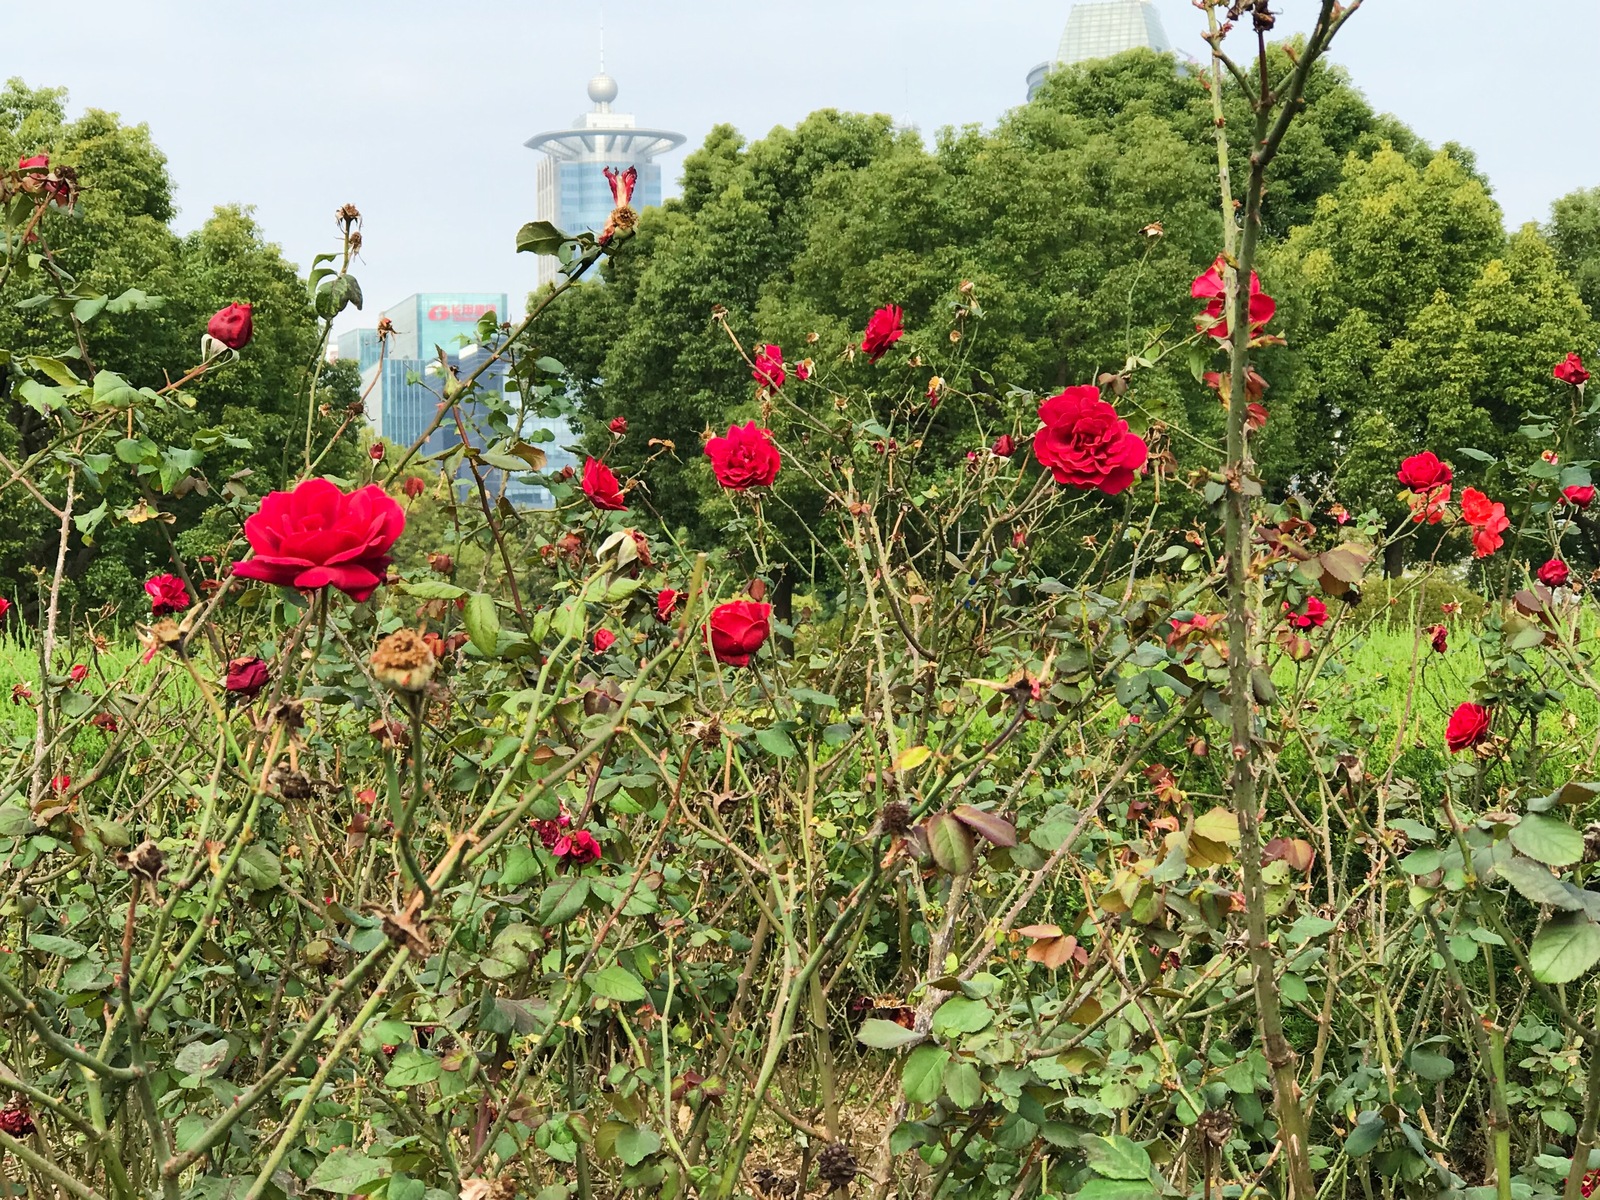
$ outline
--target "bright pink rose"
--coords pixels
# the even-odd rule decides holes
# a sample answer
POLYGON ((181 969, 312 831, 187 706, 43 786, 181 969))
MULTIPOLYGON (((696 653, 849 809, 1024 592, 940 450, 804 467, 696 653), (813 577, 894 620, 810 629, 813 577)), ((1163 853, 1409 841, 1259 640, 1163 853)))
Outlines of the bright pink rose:
POLYGON ((1038 412, 1044 426, 1035 434, 1034 447, 1037 460, 1051 471, 1057 483, 1083 489, 1096 489, 1113 496, 1129 487, 1148 458, 1147 444, 1130 430, 1111 404, 1102 401, 1095 385, 1072 387, 1044 401, 1038 412))
POLYGON ((768 344, 761 347, 756 354, 753 365, 752 376, 759 385, 770 390, 775 390, 782 387, 787 378, 782 350, 778 345, 768 344))
POLYGON ((711 438, 706 444, 705 453, 711 461, 713 472, 719 484, 729 490, 742 491, 754 486, 771 486, 781 466, 781 456, 771 437, 771 432, 751 421, 743 426, 731 425, 725 436, 711 438))
POLYGON ((591 457, 585 461, 580 488, 596 509, 620 511, 626 510, 627 504, 616 475, 603 463, 591 457))
POLYGON ((400 505, 378 485, 367 485, 347 495, 326 478, 311 478, 300 483, 292 492, 272 491, 263 500, 257 513, 245 522, 244 531, 255 557, 233 565, 233 575, 285 587, 314 589, 332 585, 359 602, 365 600, 385 578, 392 546, 405 528, 405 515, 400 505))
POLYGON ((551 851, 558 858, 579 866, 596 861, 601 857, 601 848, 592 834, 584 829, 557 839, 551 851))
POLYGON ((1491 720, 1490 710, 1482 705, 1468 702, 1460 704, 1453 712, 1448 722, 1445 737, 1448 750, 1452 753, 1480 744, 1488 737, 1491 720))
POLYGON ((1569 353, 1564 360, 1553 368, 1553 377, 1560 381, 1579 388, 1588 381, 1590 374, 1585 368, 1581 358, 1577 353, 1569 353))
POLYGON ((903 310, 898 306, 885 306, 876 310, 868 321, 861 347, 871 363, 876 363, 888 350, 895 343, 903 337, 903 310))
MULTIPOLYGON (((1211 267, 1192 282, 1191 297, 1208 301, 1203 316, 1196 321, 1196 328, 1219 340, 1226 340, 1230 337, 1228 317, 1224 310, 1226 302, 1224 275, 1226 263, 1224 256, 1218 256, 1211 267)), ((1257 337, 1275 314, 1276 305, 1274 299, 1262 291, 1258 275, 1253 271, 1250 276, 1248 314, 1251 337, 1257 337)))
POLYGON ((1570 574, 1568 565, 1561 558, 1552 558, 1541 565, 1536 572, 1536 578, 1544 585, 1551 588, 1558 588, 1566 586, 1570 574))
POLYGON ((249 303, 241 304, 235 303, 221 309, 210 318, 206 331, 214 340, 235 351, 242 349, 251 339, 253 332, 252 307, 249 303))
POLYGON ((771 633, 771 605, 752 601, 733 601, 719 606, 712 611, 708 624, 708 636, 713 653, 719 662, 739 667, 747 666, 752 658, 771 633))
POLYGON ((151 598, 153 615, 159 616, 181 611, 188 608, 190 604, 190 597, 182 580, 171 574, 163 574, 148 579, 144 584, 144 589, 151 598))
POLYGON ((10 600, 0 596, 0 618, 4 617, 12 605, 10 600))

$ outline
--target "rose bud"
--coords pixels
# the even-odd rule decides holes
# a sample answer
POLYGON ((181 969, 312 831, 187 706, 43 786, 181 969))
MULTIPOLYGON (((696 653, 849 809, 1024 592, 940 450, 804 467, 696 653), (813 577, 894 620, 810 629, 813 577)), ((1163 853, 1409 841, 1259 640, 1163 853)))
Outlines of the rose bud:
POLYGON ((434 654, 420 634, 409 628, 402 628, 384 638, 373 652, 370 661, 374 676, 387 687, 402 692, 416 694, 424 689, 434 673, 437 663, 434 654))
POLYGON ((616 436, 621 437, 627 432, 628 424, 627 419, 623 416, 619 415, 612 418, 608 423, 608 428, 611 433, 616 436))
POLYGON ((248 344, 253 335, 252 305, 247 304, 232 304, 220 310, 211 317, 207 326, 207 335, 226 348, 238 351, 248 344))
POLYGON ((412 475, 404 481, 403 488, 404 494, 409 498, 415 499, 421 496, 425 490, 426 485, 423 479, 412 475))
POLYGON ((270 680, 267 665, 260 657, 249 656, 232 659, 228 664, 224 687, 228 692, 250 699, 255 698, 270 680))
POLYGON ((444 553, 430 553, 426 556, 429 568, 440 575, 447 576, 453 575, 455 570, 455 564, 452 556, 444 553))
POLYGON ((369 450, 369 456, 372 462, 380 462, 384 459, 386 452, 384 445, 380 442, 373 444, 369 450))
POLYGON ((89 670, 87 666, 83 664, 74 664, 69 671, 69 678, 73 684, 80 684, 87 678, 89 670))

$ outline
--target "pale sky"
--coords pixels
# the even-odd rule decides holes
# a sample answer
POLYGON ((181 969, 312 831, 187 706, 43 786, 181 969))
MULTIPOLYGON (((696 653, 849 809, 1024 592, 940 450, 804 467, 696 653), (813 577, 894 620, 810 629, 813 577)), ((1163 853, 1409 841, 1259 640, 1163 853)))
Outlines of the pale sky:
MULTIPOLYGON (((197 226, 217 203, 252 203, 266 232, 302 269, 317 251, 336 249, 333 210, 354 201, 366 216, 366 246, 359 272, 368 308, 340 325, 371 324, 378 310, 417 290, 506 291, 517 308, 537 276, 533 257, 513 253, 514 230, 535 215, 535 153, 521 146, 535 132, 563 126, 588 106, 584 85, 597 68, 602 7, 571 0, 368 0, 356 3, 303 0, 217 4, 212 0, 78 0, 56 36, 17 40, 0 49, 0 72, 38 86, 67 86, 73 115, 92 105, 148 125, 170 161, 183 229, 197 226)), ((621 84, 617 107, 647 125, 688 134, 687 146, 663 161, 668 179, 715 123, 729 121, 751 140, 822 107, 884 112, 919 126, 929 140, 941 125, 991 124, 1024 97, 1026 71, 1054 54, 1071 0, 605 0, 606 66, 621 84)), ((1511 224, 1545 219, 1550 201, 1573 188, 1600 185, 1600 123, 1595 80, 1600 40, 1600 0, 1366 0, 1333 49, 1377 109, 1394 112, 1434 144, 1454 139, 1475 149, 1511 224)), ((1156 0, 1170 39, 1199 58, 1203 17, 1187 0, 1156 0)), ((1283 28, 1302 28, 1316 8, 1314 0, 1282 0, 1283 28)))

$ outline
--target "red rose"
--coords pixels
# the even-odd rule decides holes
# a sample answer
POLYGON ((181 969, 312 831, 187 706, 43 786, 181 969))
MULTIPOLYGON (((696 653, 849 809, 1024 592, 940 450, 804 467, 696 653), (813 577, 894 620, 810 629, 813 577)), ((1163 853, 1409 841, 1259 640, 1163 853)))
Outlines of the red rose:
POLYGON ((581 489, 595 508, 605 510, 626 511, 627 505, 616 476, 605 464, 591 457, 585 461, 581 482, 581 489))
POLYGON ((1464 489, 1461 498, 1462 517, 1473 529, 1472 537, 1475 557, 1483 558, 1492 555, 1504 543, 1500 535, 1511 526, 1502 503, 1491 502, 1485 494, 1470 487, 1464 489))
POLYGON ((28 1111, 17 1105, 0 1110, 0 1130, 14 1138, 24 1138, 32 1135, 37 1131, 35 1123, 28 1111))
POLYGON ((810 358, 799 361, 795 366, 795 372, 798 379, 805 381, 809 379, 814 369, 814 363, 810 358))
POLYGON ((65 794, 71 789, 71 776, 64 774, 52 776, 50 782, 50 786, 53 792, 59 795, 65 794))
POLYGON ((386 447, 380 442, 375 442, 369 449, 369 458, 375 463, 382 462, 386 455, 386 447))
POLYGON ((781 455, 771 439, 771 432, 751 421, 743 426, 730 425, 726 436, 710 438, 705 447, 705 453, 711 459, 713 472, 719 484, 728 490, 742 491, 754 486, 771 486, 781 466, 781 455))
POLYGON ((656 602, 656 614, 657 620, 666 624, 674 613, 680 594, 672 588, 664 588, 657 593, 656 602))
POLYGON ((1008 459, 1015 451, 1015 444, 1013 438, 1008 434, 1003 434, 991 445, 991 453, 996 456, 1008 459))
POLYGON ((768 604, 749 601, 733 601, 719 606, 711 612, 708 627, 709 639, 712 651, 719 662, 740 667, 748 666, 751 658, 770 635, 772 607, 768 604))
POLYGON ((1580 387, 1586 383, 1591 374, 1584 367, 1581 357, 1576 353, 1569 353, 1564 360, 1553 368, 1553 376, 1558 380, 1576 387, 1580 387))
POLYGON ((1035 434, 1034 447, 1037 460, 1051 471, 1057 483, 1083 489, 1095 489, 1114 496, 1133 484, 1136 472, 1144 466, 1149 453, 1145 442, 1131 431, 1112 405, 1101 400, 1096 386, 1088 385, 1069 388, 1043 402, 1038 412, 1044 426, 1035 434))
POLYGON ((1303 606, 1303 611, 1293 611, 1285 601, 1284 610, 1289 613, 1288 622, 1298 629, 1309 629, 1323 626, 1328 618, 1325 604, 1318 597, 1312 596, 1307 598, 1303 606))
POLYGON ((601 857, 601 849, 596 839, 587 831, 580 831, 559 837, 550 848, 555 857, 580 866, 597 860, 601 857))
POLYGON ((1448 750, 1452 753, 1480 744, 1487 738, 1491 721, 1490 710, 1482 705, 1468 702, 1460 704, 1453 712, 1448 722, 1445 737, 1448 750))
POLYGON ((1447 628, 1442 624, 1437 624, 1429 627, 1426 632, 1430 635, 1432 647, 1439 655, 1447 652, 1447 628))
POLYGON ((0 596, 0 618, 4 617, 11 607, 11 601, 0 596))
MULTIPOLYGON (((1563 490, 1563 497, 1568 503, 1580 509, 1587 509, 1593 501, 1596 489, 1589 485, 1572 485, 1563 490)), ((4 609, 0 607, 0 615, 4 614, 4 609)))
POLYGON ((235 351, 242 349, 251 339, 253 331, 252 306, 247 304, 231 304, 215 313, 208 322, 207 333, 214 340, 235 351))
POLYGON ((36 170, 48 170, 49 164, 49 154, 39 154, 32 156, 20 158, 18 162, 18 169, 23 171, 36 170))
POLYGON ((80 684, 88 677, 89 670, 87 666, 83 664, 74 664, 69 671, 69 678, 73 684, 80 684))
POLYGON ((1552 588, 1560 588, 1567 584, 1569 577, 1569 567, 1561 558, 1552 558, 1541 565, 1536 572, 1537 579, 1546 586, 1552 588))
POLYGON ((182 611, 190 606, 190 597, 182 580, 171 574, 163 574, 148 579, 144 584, 144 589, 151 599, 153 615, 159 616, 182 611))
POLYGON ((1421 494, 1441 486, 1449 485, 1453 479, 1452 468, 1431 452, 1424 452, 1404 459, 1396 477, 1408 490, 1421 494))
POLYGON ((616 635, 607 629, 602 628, 595 631, 593 638, 593 648, 598 653, 604 653, 616 642, 616 635))
POLYGON ((767 344, 760 348, 753 362, 752 376, 758 384, 764 388, 775 390, 782 387, 787 377, 781 348, 774 344, 767 344))
POLYGON ((250 656, 237 658, 229 661, 224 686, 228 692, 251 699, 258 695, 270 680, 267 664, 260 657, 250 656))
POLYGON ((625 416, 618 415, 612 418, 608 423, 608 429, 614 435, 619 437, 627 433, 628 423, 625 416))
MULTIPOLYGON (((1223 256, 1218 256, 1211 267, 1193 281, 1191 289, 1192 298, 1208 300, 1203 316, 1196 321, 1196 328, 1220 340, 1227 340, 1230 336, 1228 319, 1224 311, 1226 300, 1223 273, 1226 263, 1223 256)), ((1275 314, 1275 300, 1262 291, 1258 275, 1253 271, 1250 276, 1248 315, 1251 337, 1258 336, 1275 314)))
POLYGON ((257 513, 245 521, 244 532, 254 551, 254 558, 233 564, 233 575, 281 586, 310 590, 332 585, 358 601, 364 601, 385 578, 392 546, 405 528, 405 513, 379 485, 368 485, 347 495, 326 478, 311 478, 300 483, 292 492, 272 491, 263 500, 257 513))
POLYGON ((885 306, 876 310, 868 321, 860 349, 867 355, 870 363, 876 363, 888 350, 895 343, 903 337, 903 310, 898 306, 885 306))
POLYGON ((425 481, 420 477, 412 476, 406 478, 403 484, 403 492, 409 498, 414 499, 422 496, 426 486, 425 481))

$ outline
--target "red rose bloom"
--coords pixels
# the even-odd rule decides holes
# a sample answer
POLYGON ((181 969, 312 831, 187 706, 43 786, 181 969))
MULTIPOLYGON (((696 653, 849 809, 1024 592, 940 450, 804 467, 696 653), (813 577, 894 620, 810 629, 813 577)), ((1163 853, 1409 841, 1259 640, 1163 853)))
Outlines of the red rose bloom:
POLYGON ((743 426, 730 425, 727 435, 710 439, 705 445, 705 453, 711 459, 713 472, 719 484, 729 490, 742 491, 754 486, 771 486, 781 466, 781 455, 771 439, 771 432, 751 421, 743 426))
POLYGON ((1569 567, 1561 558, 1552 558, 1541 565, 1536 572, 1537 579, 1546 586, 1552 588, 1560 588, 1567 584, 1569 577, 1569 567))
POLYGON ((182 580, 171 574, 163 574, 148 579, 144 584, 144 589, 151 598, 153 615, 159 616, 182 611, 190 606, 190 597, 182 580))
POLYGON ((1396 477, 1408 490, 1421 494, 1429 492, 1436 488, 1451 484, 1453 477, 1453 469, 1431 452, 1423 452, 1405 459, 1402 463, 1396 477))
POLYGON ((53 792, 59 795, 67 793, 71 787, 71 776, 64 774, 52 776, 50 782, 50 786, 53 792))
POLYGON ((69 671, 69 678, 73 684, 80 684, 88 677, 89 670, 87 666, 83 664, 74 664, 69 671))
POLYGON ((1461 501, 1462 518, 1473 528, 1472 538, 1475 557, 1483 558, 1492 555, 1504 543, 1500 535, 1511 526, 1502 503, 1491 502, 1485 494, 1469 487, 1463 490, 1461 501))
POLYGON ((1460 704, 1453 712, 1448 722, 1445 736, 1448 750, 1453 753, 1482 743, 1488 736, 1491 720, 1490 710, 1482 705, 1468 702, 1460 704))
POLYGON ((764 388, 775 390, 782 387, 787 377, 784 365, 783 353, 780 347, 774 344, 767 344, 760 348, 753 362, 752 376, 758 384, 764 388))
POLYGON ((1553 377, 1560 381, 1579 388, 1586 383, 1590 376, 1583 364, 1581 357, 1576 353, 1569 353, 1564 360, 1553 368, 1553 377))
POLYGON ((233 575, 300 590, 334 586, 359 602, 365 600, 386 577, 390 550, 405 528, 405 515, 399 504, 377 485, 368 485, 347 495, 327 479, 314 478, 301 482, 292 492, 272 491, 263 500, 257 513, 245 521, 244 532, 254 551, 254 558, 233 564, 233 575))
POLYGON ((1430 635, 1432 647, 1436 653, 1443 654, 1447 652, 1447 628, 1442 624, 1437 624, 1429 627, 1426 632, 1430 635))
POLYGON ((1317 597, 1313 596, 1307 598, 1303 606, 1303 611, 1293 611, 1285 601, 1284 608, 1289 614, 1288 619, 1290 624, 1299 629, 1309 629, 1323 626, 1327 619, 1327 610, 1324 602, 1317 597))
POLYGON ((252 306, 247 304, 231 304, 215 313, 208 322, 207 333, 214 340, 235 351, 242 349, 251 339, 253 333, 252 306))
POLYGON ((616 635, 607 629, 602 628, 595 631, 593 638, 593 648, 598 653, 604 653, 616 642, 616 635))
POLYGON ((39 154, 32 156, 20 158, 18 162, 18 169, 22 171, 37 170, 47 170, 49 166, 49 154, 39 154))
POLYGON ((711 613, 708 625, 708 632, 711 649, 718 661, 728 665, 745 667, 771 633, 771 605, 750 601, 733 601, 719 606, 711 613))
POLYGON ((876 363, 888 350, 895 343, 903 337, 903 310, 898 306, 885 306, 876 310, 868 321, 860 349, 867 355, 870 363, 876 363))
POLYGON ((22 1138, 30 1136, 36 1132, 36 1124, 27 1110, 19 1106, 0 1109, 0 1130, 14 1138, 22 1138))
POLYGON ((0 618, 4 617, 11 607, 11 601, 0 596, 0 618))
MULTIPOLYGON (((1572 485, 1563 490, 1563 496, 1566 502, 1580 509, 1587 509, 1593 501, 1596 489, 1590 485, 1572 485)), ((0 615, 3 615, 4 609, 0 609, 0 615)))
POLYGON ((623 435, 627 432, 628 424, 626 417, 619 415, 612 418, 608 423, 608 429, 614 435, 619 437, 623 435))
POLYGON ((224 687, 229 692, 252 700, 270 681, 267 664, 260 657, 250 656, 232 659, 228 664, 224 687))
POLYGON ((602 851, 597 841, 592 834, 585 830, 581 830, 573 834, 560 838, 552 849, 555 856, 579 866, 596 861, 601 857, 602 851))
POLYGON ((996 456, 1009 459, 1015 451, 1014 439, 1008 434, 1003 434, 991 445, 991 453, 996 456))
POLYGON ((585 461, 580 488, 596 509, 620 511, 626 510, 627 504, 616 476, 605 464, 591 457, 585 461))
POLYGON ((1131 431, 1112 405, 1101 400, 1096 386, 1088 385, 1070 388, 1044 401, 1038 412, 1044 426, 1035 434, 1034 449, 1038 461, 1051 471, 1057 483, 1083 489, 1095 489, 1114 496, 1133 484, 1136 472, 1144 466, 1149 453, 1145 442, 1131 431))
MULTIPOLYGON (((1196 321, 1196 328, 1220 340, 1227 340, 1230 336, 1228 319, 1224 311, 1226 300, 1223 274, 1226 263, 1223 256, 1218 256, 1210 268, 1193 281, 1191 291, 1192 298, 1208 301, 1203 316, 1196 321)), ((1276 305, 1274 299, 1262 291, 1258 275, 1252 271, 1249 282, 1249 301, 1248 314, 1251 337, 1258 336, 1275 314, 1276 305)))
POLYGON ((670 588, 664 588, 657 593, 656 602, 656 619, 664 624, 669 621, 675 610, 679 596, 678 592, 670 588))

